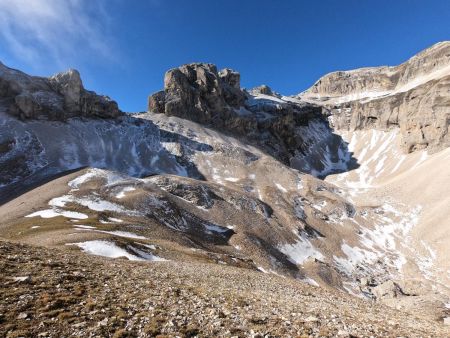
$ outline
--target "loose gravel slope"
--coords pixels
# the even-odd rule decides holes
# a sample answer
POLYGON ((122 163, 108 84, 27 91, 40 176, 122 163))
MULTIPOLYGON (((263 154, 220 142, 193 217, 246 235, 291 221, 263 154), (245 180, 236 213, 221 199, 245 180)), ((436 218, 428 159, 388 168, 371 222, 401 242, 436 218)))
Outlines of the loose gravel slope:
POLYGON ((396 337, 400 336, 417 337, 450 337, 450 330, 438 323, 429 321, 335 291, 328 291, 289 279, 239 268, 210 264, 166 262, 132 262, 125 259, 111 259, 85 255, 75 251, 25 245, 12 242, 0 241, 0 336, 11 337, 57 337, 68 336, 91 337, 97 336, 130 337, 174 336, 225 337, 265 336, 270 337, 337 337, 396 337))

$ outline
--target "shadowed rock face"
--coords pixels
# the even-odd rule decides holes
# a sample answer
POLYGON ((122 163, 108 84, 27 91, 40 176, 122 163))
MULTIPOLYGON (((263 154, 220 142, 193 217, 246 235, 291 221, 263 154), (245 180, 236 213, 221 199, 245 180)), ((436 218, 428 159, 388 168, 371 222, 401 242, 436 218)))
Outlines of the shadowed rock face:
POLYGON ((240 77, 239 73, 230 69, 225 69, 218 72, 216 66, 211 64, 193 63, 169 70, 165 75, 164 82, 164 90, 150 96, 148 102, 148 111, 190 120, 246 139, 287 164, 299 153, 305 154, 310 145, 305 143, 305 135, 298 134, 298 127, 307 126, 311 122, 328 125, 327 121, 322 117, 322 109, 318 105, 297 101, 283 100, 282 96, 274 93, 266 85, 254 89, 249 92, 240 88, 240 77))
POLYGON ((400 128, 402 135, 402 147, 407 152, 428 148, 432 150, 442 149, 450 145, 449 123, 450 117, 450 42, 443 42, 435 45, 418 54, 399 66, 391 67, 385 67, 365 68, 349 71, 334 72, 323 77, 309 89, 298 96, 324 106, 328 109, 334 128, 342 130, 357 130, 375 128, 383 130, 396 127, 400 128))
POLYGON ((7 67, 0 63, 0 100, 8 106, 8 113, 23 120, 32 119, 64 120, 68 118, 75 117, 114 118, 124 114, 119 109, 117 103, 106 96, 98 95, 94 92, 86 90, 84 88, 78 71, 72 69, 65 72, 59 73, 49 78, 31 76, 16 70, 7 67))
POLYGON ((227 120, 234 115, 233 108, 238 108, 243 105, 246 97, 244 93, 240 89, 240 74, 229 69, 224 69, 219 73, 215 65, 195 63, 182 66, 178 68, 172 69, 167 72, 164 79, 164 91, 155 94, 149 97, 149 103, 148 110, 157 113, 164 113, 169 116, 175 116, 188 119, 200 123, 212 123, 218 126, 227 124, 227 120))

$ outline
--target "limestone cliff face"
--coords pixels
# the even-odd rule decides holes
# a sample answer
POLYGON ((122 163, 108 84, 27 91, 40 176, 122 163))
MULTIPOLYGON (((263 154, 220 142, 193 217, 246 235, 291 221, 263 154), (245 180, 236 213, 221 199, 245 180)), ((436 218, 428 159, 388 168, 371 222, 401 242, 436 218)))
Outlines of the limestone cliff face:
POLYGON ((423 51, 399 66, 366 68, 349 71, 335 72, 324 76, 309 89, 298 95, 302 99, 318 103, 325 107, 335 128, 343 130, 354 130, 370 128, 385 129, 399 127, 402 134, 402 147, 407 152, 427 148, 432 151, 450 146, 450 134, 449 130, 450 112, 450 42, 441 42, 423 51))
POLYGON ((240 74, 227 68, 218 73, 216 66, 211 64, 192 63, 167 71, 164 80, 164 91, 159 92, 149 97, 149 111, 160 113, 164 113, 169 116, 176 116, 202 123, 210 123, 214 121, 214 125, 225 125, 233 114, 233 108, 238 108, 244 103, 245 95, 240 89, 240 74))
POLYGON ((59 73, 49 78, 38 77, 28 75, 20 71, 9 68, 0 63, 0 99, 2 106, 8 106, 8 113, 23 120, 32 119, 64 120, 68 118, 76 117, 114 118, 123 114, 119 109, 116 102, 105 96, 97 95, 95 92, 89 91, 84 88, 78 71, 72 69, 62 73, 59 73))
POLYGON ((262 86, 249 91, 240 88, 240 74, 230 69, 218 71, 215 65, 202 63, 192 63, 175 68, 166 72, 164 80, 164 90, 150 95, 148 101, 148 111, 186 119, 244 138, 248 141, 261 147, 287 165, 298 152, 305 153, 310 146, 304 135, 298 134, 298 127, 307 126, 312 120, 319 120, 323 123, 327 124, 321 113, 321 108, 317 105, 292 99, 285 100, 281 95, 275 94, 266 86, 262 86))

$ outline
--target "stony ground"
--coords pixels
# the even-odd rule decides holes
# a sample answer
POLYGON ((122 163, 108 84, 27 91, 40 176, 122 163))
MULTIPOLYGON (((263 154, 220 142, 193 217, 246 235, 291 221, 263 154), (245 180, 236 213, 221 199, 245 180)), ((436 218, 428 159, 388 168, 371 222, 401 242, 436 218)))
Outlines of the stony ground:
POLYGON ((193 337, 232 337, 337 337, 450 337, 450 330, 440 324, 422 319, 337 292, 317 288, 289 279, 248 270, 211 264, 164 262, 141 263, 118 259, 114 260, 82 254, 74 250, 66 250, 24 245, 0 240, 0 337, 65 337, 69 336, 90 337, 193 337))

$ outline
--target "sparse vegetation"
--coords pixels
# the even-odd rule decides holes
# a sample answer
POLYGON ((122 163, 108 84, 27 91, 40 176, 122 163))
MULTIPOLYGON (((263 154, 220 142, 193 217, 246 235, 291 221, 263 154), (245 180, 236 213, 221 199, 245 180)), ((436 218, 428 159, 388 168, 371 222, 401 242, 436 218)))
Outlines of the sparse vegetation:
POLYGON ((321 290, 296 281, 243 269, 213 264, 166 262, 152 264, 109 259, 85 255, 75 251, 37 247, 10 242, 0 241, 0 294, 0 337, 59 337, 63 336, 156 337, 266 336, 270 337, 293 336, 303 337, 400 336, 416 337, 423 336, 446 337, 449 333, 444 326, 337 292, 321 290))

